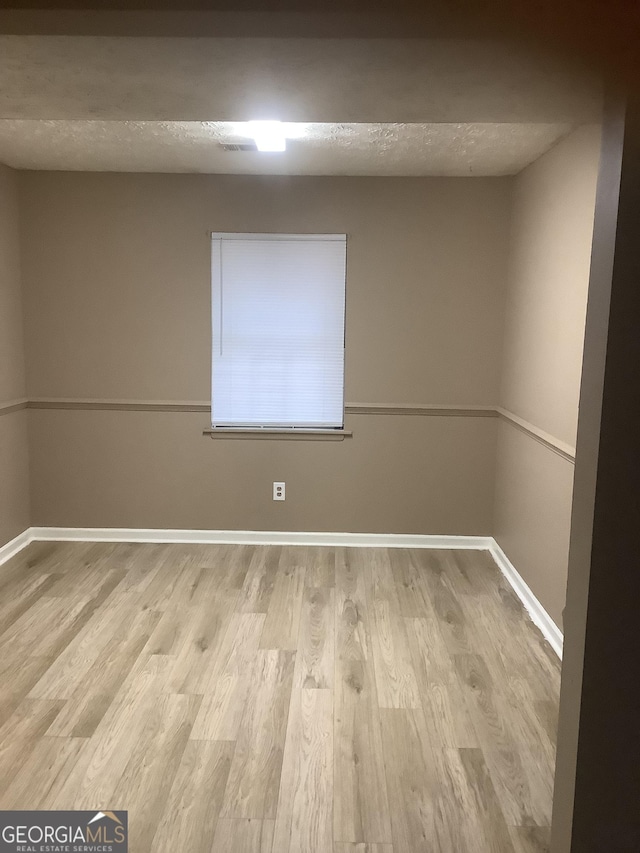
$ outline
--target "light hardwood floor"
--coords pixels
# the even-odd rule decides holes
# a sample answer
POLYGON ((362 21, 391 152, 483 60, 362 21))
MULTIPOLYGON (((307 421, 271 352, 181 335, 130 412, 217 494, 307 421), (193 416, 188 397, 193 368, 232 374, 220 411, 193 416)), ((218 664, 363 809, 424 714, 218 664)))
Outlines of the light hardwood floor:
POLYGON ((560 665, 485 551, 75 543, 34 543, 0 569, 0 809, 128 809, 131 853, 538 853, 548 849, 560 665))

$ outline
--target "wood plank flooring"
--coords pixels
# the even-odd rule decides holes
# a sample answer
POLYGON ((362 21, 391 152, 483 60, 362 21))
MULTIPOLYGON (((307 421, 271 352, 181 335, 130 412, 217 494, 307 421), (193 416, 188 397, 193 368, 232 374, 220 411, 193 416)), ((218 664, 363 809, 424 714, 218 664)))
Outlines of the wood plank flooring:
POLYGON ((0 568, 0 809, 128 809, 131 853, 485 853, 541 853, 548 850, 560 665, 485 551, 73 543, 34 543, 0 568))

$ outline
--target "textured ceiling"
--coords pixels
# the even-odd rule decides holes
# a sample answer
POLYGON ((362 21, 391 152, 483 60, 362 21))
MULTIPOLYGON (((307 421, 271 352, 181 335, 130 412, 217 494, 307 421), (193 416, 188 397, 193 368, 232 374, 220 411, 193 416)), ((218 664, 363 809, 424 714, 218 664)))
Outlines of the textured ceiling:
POLYGON ((0 160, 13 168, 58 170, 335 175, 500 175, 516 173, 533 161, 572 128, 567 124, 341 124, 317 123, 293 126, 303 136, 288 140, 285 153, 231 152, 222 149, 220 143, 241 140, 235 123, 213 122, 137 122, 0 120, 0 160))
POLYGON ((600 93, 592 77, 560 65, 557 61, 503 43, 410 39, 189 38, 61 36, 0 36, 0 160, 18 168, 324 174, 506 174, 516 172, 542 153, 573 126, 599 120, 600 93), (221 152, 215 142, 231 133, 225 122, 268 119, 309 123, 307 137, 291 142, 285 156, 221 152))
POLYGON ((592 80, 565 69, 553 60, 501 44, 451 40, 346 39, 229 39, 0 36, 0 118, 157 120, 176 121, 232 121, 265 118, 315 122, 585 122, 596 118, 599 103, 592 80))

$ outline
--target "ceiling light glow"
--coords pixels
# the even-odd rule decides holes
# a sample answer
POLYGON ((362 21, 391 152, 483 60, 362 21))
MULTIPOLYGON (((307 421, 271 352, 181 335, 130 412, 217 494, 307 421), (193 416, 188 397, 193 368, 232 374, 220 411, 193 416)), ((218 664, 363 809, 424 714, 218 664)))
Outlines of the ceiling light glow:
POLYGON ((255 141, 258 151, 263 152, 284 152, 286 149, 286 140, 285 131, 282 122, 278 121, 251 121, 247 123, 248 135, 252 136, 255 141))

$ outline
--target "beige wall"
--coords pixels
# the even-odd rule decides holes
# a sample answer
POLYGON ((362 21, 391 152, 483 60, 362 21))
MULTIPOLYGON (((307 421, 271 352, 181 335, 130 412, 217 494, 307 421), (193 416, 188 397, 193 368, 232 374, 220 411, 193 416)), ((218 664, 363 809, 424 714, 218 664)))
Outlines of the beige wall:
MULTIPOLYGON (((346 399, 354 403, 494 405, 498 393, 506 246, 511 183, 509 179, 266 178, 222 176, 25 173, 21 176, 28 378, 29 397, 201 401, 209 400, 210 355, 209 230, 346 232, 348 236, 346 399)), ((148 526, 487 534, 491 527, 496 419, 352 414, 348 423, 355 436, 342 442, 228 441, 201 437, 207 414, 55 411, 30 411, 34 524, 148 526), (272 480, 287 480, 287 502, 274 506, 270 493, 272 480)))
MULTIPOLYGON (((575 439, 600 140, 600 128, 591 125, 577 130, 515 178, 500 405, 562 443, 575 446, 575 439)), ((495 535, 498 543, 559 626, 565 601, 573 467, 571 462, 505 422, 500 423, 496 472, 495 535)))
POLYGON ((32 464, 38 476, 34 497, 34 516, 40 525, 218 529, 484 534, 491 526, 491 496, 496 423, 495 419, 352 416, 348 423, 355 436, 342 442, 325 441, 215 440, 200 436, 208 417, 200 414, 30 410, 32 464), (288 498, 282 503, 271 500, 272 481, 286 481, 288 498))
POLYGON ((210 389, 210 231, 326 231, 348 233, 346 398, 356 402, 494 404, 499 380, 501 312, 505 257, 504 241, 509 185, 508 179, 398 179, 25 173, 21 177, 25 242, 24 277, 26 293, 28 383, 30 396, 209 400, 210 389))
POLYGON ((29 480, 26 431, 26 414, 25 410, 2 411, 6 404, 25 398, 26 390, 23 345, 18 214, 17 174, 9 169, 0 165, 0 547, 26 529, 30 523, 29 496, 29 480))

